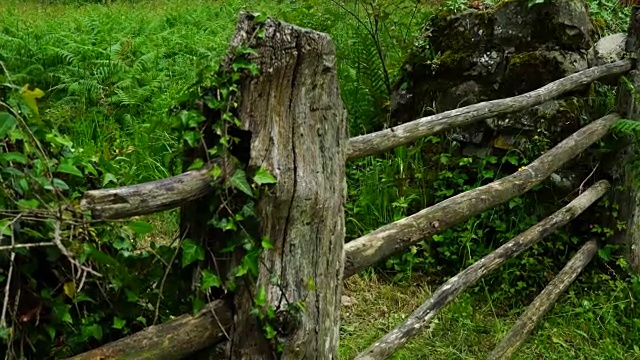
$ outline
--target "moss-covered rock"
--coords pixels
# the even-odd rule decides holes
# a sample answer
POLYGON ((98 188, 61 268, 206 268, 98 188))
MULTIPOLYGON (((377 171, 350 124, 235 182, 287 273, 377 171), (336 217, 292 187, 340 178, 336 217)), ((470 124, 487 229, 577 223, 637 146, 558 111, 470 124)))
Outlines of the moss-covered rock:
MULTIPOLYGON (((587 50, 593 46, 593 29, 583 0, 550 0, 530 7, 527 0, 507 0, 486 11, 471 10, 456 14, 439 13, 426 28, 423 44, 429 44, 416 49, 404 65, 392 102, 392 124, 399 124, 424 116, 484 101, 513 96, 536 89, 558 79, 588 67, 587 50)), ((478 136, 467 136, 476 140, 478 136)))

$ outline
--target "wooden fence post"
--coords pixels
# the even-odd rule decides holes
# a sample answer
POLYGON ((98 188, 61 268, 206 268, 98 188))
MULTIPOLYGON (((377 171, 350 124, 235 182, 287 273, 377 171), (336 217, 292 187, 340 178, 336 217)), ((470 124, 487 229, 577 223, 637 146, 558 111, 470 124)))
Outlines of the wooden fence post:
MULTIPOLYGON (((637 147, 632 140, 623 151, 621 164, 617 168, 622 178, 623 190, 615 195, 621 206, 621 217, 626 220, 626 228, 622 234, 622 240, 627 249, 627 258, 634 271, 640 272, 640 191, 637 180, 633 180, 638 172, 630 168, 630 162, 639 155, 637 147)), ((635 120, 640 120, 640 102, 638 101, 640 92, 640 72, 636 63, 640 57, 640 6, 634 4, 631 14, 626 43, 626 52, 628 56, 635 60, 633 68, 627 75, 628 82, 621 82, 618 103, 619 112, 624 119, 635 120)))
MULTIPOLYGON (((262 252, 256 284, 240 283, 231 298, 234 315, 225 352, 228 359, 337 359, 344 256, 344 203, 346 196, 345 166, 348 131, 346 111, 342 102, 337 79, 334 44, 327 35, 269 19, 260 24, 251 14, 241 13, 223 68, 232 65, 227 62, 242 43, 257 51, 248 58, 259 67, 260 73, 255 76, 244 75, 239 84, 240 99, 237 110, 241 130, 251 133, 249 169, 264 168, 277 179, 277 183, 257 201, 255 210, 260 220, 259 232, 273 244, 273 248, 262 252), (265 336, 265 331, 252 311, 254 300, 263 286, 266 303, 275 310, 276 338, 282 346, 278 350, 265 336), (293 317, 287 307, 302 303, 305 310, 293 317), (265 31, 256 37, 258 26, 265 31)), ((202 200, 184 209, 183 228, 193 225, 211 215, 202 200)), ((193 229, 189 236, 201 236, 211 244, 222 240, 209 237, 206 230, 193 229)), ((224 268, 233 268, 238 256, 232 255, 224 268)))

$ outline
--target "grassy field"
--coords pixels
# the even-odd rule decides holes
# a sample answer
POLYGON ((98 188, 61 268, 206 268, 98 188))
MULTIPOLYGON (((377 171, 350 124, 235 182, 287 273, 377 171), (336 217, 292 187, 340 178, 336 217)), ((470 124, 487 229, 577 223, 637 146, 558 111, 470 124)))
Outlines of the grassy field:
MULTIPOLYGON (((352 135, 366 128, 366 121, 384 101, 378 94, 380 67, 369 38, 357 19, 330 0, 291 1, 285 0, 198 0, 114 1, 110 6, 85 4, 74 1, 4 1, 0 2, 0 58, 16 84, 31 84, 47 92, 41 107, 42 118, 70 136, 85 155, 102 158, 116 177, 100 185, 109 186, 131 184, 167 177, 180 171, 176 162, 178 141, 166 127, 166 112, 195 77, 197 68, 217 62, 228 46, 239 10, 261 11, 279 19, 329 33, 336 42, 342 91, 349 110, 352 135)), ((640 312, 637 308, 638 280, 607 271, 607 262, 598 260, 553 309, 523 347, 516 359, 640 359, 640 312)), ((396 355, 394 359, 482 359, 507 331, 523 308, 512 309, 510 299, 490 294, 488 284, 481 283, 446 309, 428 331, 418 337, 396 355)), ((347 360, 398 324, 427 298, 437 284, 430 278, 418 275, 406 276, 396 281, 369 271, 346 281, 346 293, 355 300, 355 304, 344 307, 340 356, 347 360)), ((363 195, 347 205, 351 213, 364 212, 367 216, 350 219, 348 232, 353 235, 368 231, 406 215, 406 203, 415 200, 418 207, 428 184, 417 187, 411 199, 378 196, 379 181, 386 181, 409 167, 418 168, 425 165, 416 157, 399 150, 390 158, 365 160, 351 171, 350 190, 363 195)), ((381 34, 380 42, 386 48, 385 65, 392 78, 423 22, 437 6, 460 7, 461 1, 417 5, 409 1, 397 1, 387 27, 393 31, 381 34)), ((627 23, 614 10, 617 5, 595 0, 590 9, 596 18, 602 20, 604 33, 618 30, 627 23)), ((149 218, 157 225, 147 241, 163 242, 175 235, 177 224, 176 213, 169 212, 149 218)))

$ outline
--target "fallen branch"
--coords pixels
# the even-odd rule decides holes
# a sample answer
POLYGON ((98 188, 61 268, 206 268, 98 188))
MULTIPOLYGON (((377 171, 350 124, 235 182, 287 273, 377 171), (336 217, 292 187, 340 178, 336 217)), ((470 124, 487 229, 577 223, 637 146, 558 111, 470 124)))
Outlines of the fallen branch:
POLYGON ((448 111, 422 118, 384 130, 351 138, 348 145, 347 154, 348 161, 363 157, 377 154, 410 143, 423 137, 437 133, 444 130, 471 124, 475 122, 502 114, 517 112, 553 99, 561 95, 606 76, 625 73, 631 69, 633 61, 626 59, 612 63, 587 69, 550 83, 536 90, 514 97, 484 102, 448 111))
POLYGON ((94 219, 119 219, 132 216, 143 215, 158 212, 175 208, 187 202, 201 197, 210 192, 213 178, 209 171, 216 165, 222 167, 222 173, 213 183, 220 183, 231 171, 231 166, 221 160, 216 160, 215 162, 201 169, 186 172, 177 176, 141 184, 110 189, 91 190, 86 192, 81 202, 81 210, 90 210, 94 219))
POLYGON ((423 239, 453 226, 482 212, 505 202, 526 192, 541 182, 564 164, 582 152, 605 135, 613 123, 620 117, 616 114, 610 114, 591 123, 573 134, 520 171, 481 187, 459 194, 403 219, 386 225, 366 235, 347 243, 345 247, 346 259, 344 276, 349 276, 393 254, 404 250, 423 239))
POLYGON ((439 287, 426 302, 422 305, 400 325, 357 356, 355 360, 371 360, 386 359, 417 334, 423 328, 428 325, 438 312, 453 300, 464 290, 473 285, 480 279, 494 270, 507 261, 543 239, 576 217, 607 192, 611 185, 603 179, 594 185, 563 208, 517 236, 464 270, 439 287))
POLYGON ((232 315, 228 308, 222 301, 218 300, 208 304, 196 315, 183 315, 167 323, 152 326, 130 336, 105 345, 101 347, 73 357, 66 360, 93 360, 140 359, 171 360, 184 358, 206 347, 214 345, 224 337, 223 327, 229 326, 232 322, 232 315))
POLYGON ((519 347, 541 319, 555 303, 563 292, 567 289, 584 269, 592 259, 598 250, 597 242, 594 239, 585 244, 548 285, 535 299, 517 321, 506 336, 490 354, 487 359, 491 360, 506 359, 510 358, 518 347, 519 347))

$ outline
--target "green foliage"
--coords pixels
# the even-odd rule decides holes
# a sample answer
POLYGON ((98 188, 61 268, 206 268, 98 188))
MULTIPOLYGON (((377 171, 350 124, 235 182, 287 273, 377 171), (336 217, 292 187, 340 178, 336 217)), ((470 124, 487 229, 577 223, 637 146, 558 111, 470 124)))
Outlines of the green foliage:
MULTIPOLYGON (((38 73, 31 78, 23 73, 14 77, 5 71, 2 76, 4 87, 0 92, 1 136, 0 169, 2 174, 0 192, 1 223, 4 237, 18 242, 17 246, 39 242, 44 250, 20 248, 0 254, 2 267, 11 269, 9 276, 2 279, 8 288, 1 324, 5 350, 15 356, 31 358, 65 357, 116 339, 181 313, 198 311, 213 288, 233 291, 235 278, 257 276, 259 255, 264 248, 273 248, 268 239, 249 236, 246 222, 255 222, 252 200, 237 204, 225 199, 228 211, 217 211, 210 224, 230 234, 227 251, 244 248, 245 254, 229 280, 207 270, 202 271, 199 287, 204 293, 192 293, 190 284, 185 281, 199 264, 208 259, 203 243, 190 239, 179 239, 179 244, 145 244, 138 241, 156 230, 150 223, 138 220, 129 222, 122 226, 99 226, 94 224, 79 210, 78 200, 86 190, 120 184, 120 174, 107 153, 96 154, 90 149, 78 148, 68 136, 62 135, 68 124, 54 121, 46 111, 41 118, 38 101, 46 95, 42 90, 14 85, 16 79, 27 79, 55 90, 67 92, 66 99, 49 96, 45 99, 63 107, 71 97, 80 103, 71 112, 86 111, 86 105, 100 107, 111 117, 126 116, 136 112, 150 114, 168 105, 143 108, 152 98, 146 98, 137 103, 117 88, 118 84, 108 77, 95 79, 94 85, 84 88, 50 84, 38 73), (115 89, 105 89, 105 81, 114 85, 115 89), (7 312, 9 299, 16 309, 7 312), (26 342, 32 345, 26 349, 18 344, 26 342)), ((181 86, 187 102, 203 98, 206 104, 221 115, 211 125, 218 134, 218 142, 208 149, 208 156, 226 157, 232 162, 228 147, 240 140, 228 135, 228 129, 240 124, 234 114, 238 81, 243 73, 255 74, 258 69, 244 58, 251 49, 241 48, 231 72, 216 73, 210 78, 210 66, 205 66, 189 87, 181 86)), ((200 145, 200 126, 206 119, 196 110, 180 110, 171 113, 166 124, 165 117, 147 118, 156 129, 173 131, 177 135, 172 151, 178 153, 200 145)), ((249 174, 236 161, 236 171, 224 196, 234 196, 234 188, 253 197, 258 197, 264 186, 277 180, 263 168, 249 174)), ((143 67, 154 58, 147 54, 135 61, 132 68, 142 76, 150 70, 143 67)), ((115 61, 108 60, 109 66, 115 66, 114 75, 131 80, 134 76, 115 61)), ((84 73, 79 85, 87 84, 86 79, 100 72, 99 68, 91 68, 92 74, 84 73)), ((74 69, 96 63, 85 58, 83 62, 69 65, 74 69)), ((196 159, 190 167, 202 166, 204 159, 196 159)), ((185 97, 173 96, 184 106, 185 97)), ((213 168, 212 176, 220 175, 220 169, 213 168)), ((81 58, 69 55, 64 61, 81 58)), ((100 49, 84 45, 90 51, 100 49)), ((255 35, 264 36, 259 28, 255 35)), ((77 44, 66 44, 70 50, 77 44)))
MULTIPOLYGON (((118 224, 96 225, 77 209, 77 200, 86 190, 138 183, 204 166, 205 157, 183 165, 179 154, 200 144, 202 123, 209 121, 192 104, 200 99, 219 116, 214 120, 219 137, 207 156, 228 156, 228 146, 238 142, 224 130, 237 125, 232 104, 239 74, 260 71, 242 55, 233 64, 234 74, 224 77, 214 67, 227 47, 239 10, 247 4, 239 0, 216 4, 180 0, 114 1, 107 7, 91 1, 7 1, 0 3, 0 59, 13 74, 2 71, 0 98, 0 232, 5 246, 12 237, 18 244, 48 242, 55 238, 57 222, 61 224, 59 239, 75 257, 69 258, 57 245, 15 250, 13 277, 0 272, 0 289, 10 285, 10 302, 6 327, 0 328, 0 335, 11 352, 23 351, 26 358, 60 358, 106 343, 177 315, 200 310, 210 294, 234 291, 240 281, 256 276, 261 252, 275 247, 271 240, 253 234, 254 200, 275 178, 264 169, 248 169, 241 164, 224 189, 242 198, 210 220, 210 225, 227 239, 225 251, 244 250, 244 256, 228 278, 209 269, 211 255, 200 241, 175 235, 177 219, 174 212, 118 224), (73 260, 103 275, 80 277, 73 260), (196 285, 183 281, 201 268, 196 285), (25 83, 32 95, 23 96, 25 83)), ((336 43, 342 96, 349 110, 351 136, 386 127, 395 76, 410 46, 429 46, 423 38, 414 43, 435 7, 422 2, 401 0, 315 1, 254 1, 250 6, 282 20, 329 33, 336 43)), ((526 154, 514 151, 473 156, 462 154, 457 143, 438 136, 424 139, 415 146, 348 164, 347 236, 350 240, 447 198, 517 171, 550 146, 543 135, 532 142, 526 154)), ((433 338, 406 349, 405 358, 483 357, 484 352, 472 352, 451 335, 455 329, 482 347, 492 343, 481 335, 510 309, 525 306, 589 235, 606 240, 620 224, 600 224, 597 217, 617 211, 615 205, 603 200, 592 216, 565 228, 504 266, 452 307, 434 333, 438 340, 452 338, 434 349, 433 338), (481 310, 484 319, 473 315, 478 302, 491 304, 481 310)), ((620 358, 633 353, 638 334, 637 311, 638 277, 624 275, 627 268, 614 246, 601 248, 598 263, 569 293, 527 348, 527 353, 547 358, 560 354, 578 358, 567 342, 582 344, 604 358, 620 358), (598 342, 575 335, 574 327, 598 342)), ((409 275, 424 274, 435 284, 458 272, 563 205, 545 183, 528 194, 482 214, 422 242, 377 266, 377 274, 391 274, 394 281, 387 283, 395 293, 409 275)), ((589 1, 596 28, 601 34, 625 30, 629 12, 611 1, 589 1)), ((268 339, 277 339, 276 312, 268 304, 264 287, 254 291, 254 311, 268 339)), ((390 314, 383 327, 361 324, 342 347, 351 350, 371 331, 382 331, 389 321, 399 322, 411 309, 390 314)), ((610 108, 611 96, 596 87, 590 107, 610 108)), ((621 120, 616 127, 624 134, 635 134, 635 124, 621 120)), ((455 12, 467 8, 467 2, 452 0, 443 5, 455 12)), ((11 251, 0 252, 0 269, 10 269, 11 251)), ((304 311, 303 302, 287 306, 291 316, 304 311)), ((503 335, 507 324, 503 321, 491 336, 503 335)), ((380 305, 380 313, 394 307, 395 301, 380 305)), ((221 168, 212 169, 212 177, 220 176, 221 168)), ((248 56, 252 49, 240 48, 248 56)))
POLYGON ((0 140, 0 219, 3 243, 22 248, 0 253, 0 266, 10 272, 0 280, 6 296, 2 316, 3 350, 12 356, 31 358, 64 357, 142 329, 155 320, 166 321, 170 316, 190 309, 182 295, 189 287, 180 280, 185 274, 178 271, 165 275, 165 264, 172 264, 174 251, 169 245, 155 246, 145 250, 141 245, 140 238, 154 229, 149 223, 134 220, 122 226, 93 225, 78 208, 77 201, 84 191, 99 187, 109 170, 104 168, 100 160, 80 149, 56 127, 41 121, 28 103, 31 90, 14 85, 14 78, 6 71, 2 74, 2 87, 0 91, 0 111, 3 131, 0 140), (164 276, 167 281, 165 288, 156 286, 164 276), (20 343, 29 343, 30 347, 22 347, 20 343))

